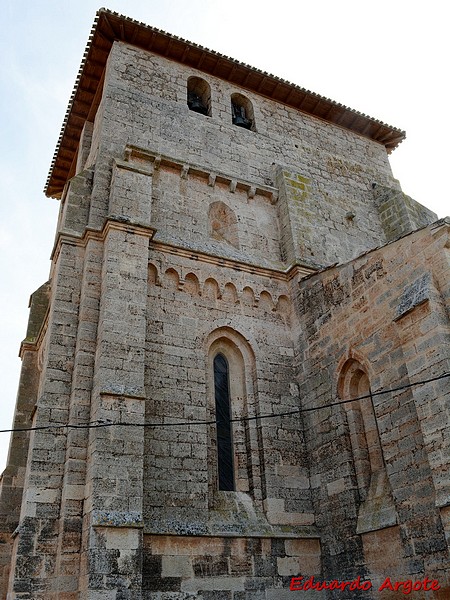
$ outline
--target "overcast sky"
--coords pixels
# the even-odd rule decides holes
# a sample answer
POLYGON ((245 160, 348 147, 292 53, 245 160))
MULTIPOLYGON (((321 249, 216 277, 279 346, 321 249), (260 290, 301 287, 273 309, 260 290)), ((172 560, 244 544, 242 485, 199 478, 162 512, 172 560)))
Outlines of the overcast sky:
MULTIPOLYGON (((391 156, 391 165, 405 192, 443 217, 450 213, 448 185, 444 181, 448 172, 448 146, 450 127, 446 112, 448 101, 449 42, 447 4, 444 0, 380 0, 376 2, 341 0, 302 1, 182 0, 167 1, 109 0, 108 8, 215 50, 281 77, 406 131, 407 138, 391 156)), ((20 367, 19 346, 25 335, 29 294, 47 280, 59 204, 42 193, 65 113, 96 11, 101 6, 93 0, 0 0, 2 31, 0 39, 0 254, 2 282, 0 289, 0 360, 3 391, 0 404, 0 430, 11 426, 20 367)), ((5 464, 9 434, 0 434, 0 472, 5 464)))

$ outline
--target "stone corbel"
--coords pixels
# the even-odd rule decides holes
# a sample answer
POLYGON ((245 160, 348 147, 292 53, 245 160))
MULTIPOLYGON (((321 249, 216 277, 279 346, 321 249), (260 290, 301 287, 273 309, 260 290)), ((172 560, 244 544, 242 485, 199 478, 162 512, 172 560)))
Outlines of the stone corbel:
POLYGON ((248 189, 247 193, 248 199, 252 199, 255 197, 256 191, 256 186, 252 186, 248 189))

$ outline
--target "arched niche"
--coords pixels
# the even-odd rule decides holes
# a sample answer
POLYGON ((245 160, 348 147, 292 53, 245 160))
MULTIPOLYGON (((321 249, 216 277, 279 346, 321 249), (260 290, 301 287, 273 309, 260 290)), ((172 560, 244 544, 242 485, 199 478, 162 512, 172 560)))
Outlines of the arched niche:
POLYGON ((254 307, 255 305, 255 295, 253 289, 248 286, 247 286, 243 288, 242 297, 242 303, 246 306, 250 307, 254 307))
POLYGON ((382 452, 372 398, 369 378, 363 365, 357 359, 351 358, 346 361, 341 370, 339 377, 338 389, 339 395, 343 400, 350 400, 344 406, 346 410, 354 459, 356 476, 362 501, 367 497, 373 475, 383 470, 384 465, 382 452))
POLYGON ((238 297, 236 287, 231 283, 229 282, 225 285, 224 290, 222 296, 223 301, 228 303, 231 304, 237 304, 238 302, 238 297))
POLYGON ((150 263, 148 265, 148 284, 151 285, 158 285, 158 270, 157 268, 154 264, 150 263))
POLYGON ((172 290, 178 290, 179 288, 179 277, 178 273, 175 269, 171 268, 170 268, 166 270, 164 278, 164 287, 168 288, 172 290))
POLYGON ((202 296, 209 300, 216 300, 220 298, 220 289, 218 284, 216 280, 212 278, 207 278, 204 283, 202 296))
POLYGON ((271 294, 270 293, 266 291, 262 291, 259 298, 258 306, 267 312, 270 312, 274 310, 274 305, 271 294))
POLYGON ((211 204, 208 211, 209 229, 210 236, 218 240, 227 242, 239 250, 238 221, 234 212, 228 205, 221 201, 216 201, 211 204))
POLYGON ((192 296, 198 296, 200 293, 200 287, 199 282, 197 276, 193 273, 188 273, 185 278, 183 287, 184 291, 192 296))

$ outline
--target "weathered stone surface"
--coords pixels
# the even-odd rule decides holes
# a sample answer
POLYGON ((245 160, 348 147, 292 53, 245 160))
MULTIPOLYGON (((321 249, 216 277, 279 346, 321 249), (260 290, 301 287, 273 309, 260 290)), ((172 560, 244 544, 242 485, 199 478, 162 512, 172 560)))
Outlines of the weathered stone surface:
POLYGON ((97 101, 81 131, 75 172, 64 189, 49 283, 33 294, 15 418, 15 429, 37 427, 33 432, 14 432, 8 466, 1 479, 0 522, 0 578, 2 598, 38 600, 279 600, 296 596, 289 588, 293 575, 321 582, 372 580, 371 591, 301 591, 302 598, 356 600, 378 599, 377 585, 388 575, 402 579, 436 578, 442 587, 436 600, 450 594, 449 569, 450 442, 449 379, 437 377, 450 371, 450 302, 449 221, 430 224, 434 215, 403 194, 391 173, 385 146, 350 129, 312 116, 219 77, 118 40, 112 44, 97 101), (227 365, 232 427, 229 473, 232 490, 220 489, 214 360, 221 353, 227 365), (193 78, 207 101, 208 116, 189 110, 186 97, 193 78), (250 130, 232 124, 231 96, 246 107, 250 130))

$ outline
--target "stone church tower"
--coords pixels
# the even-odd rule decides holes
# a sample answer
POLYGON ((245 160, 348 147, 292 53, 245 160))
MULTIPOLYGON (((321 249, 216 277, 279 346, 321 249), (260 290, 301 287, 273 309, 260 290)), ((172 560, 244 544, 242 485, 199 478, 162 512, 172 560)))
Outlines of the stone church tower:
POLYGON ((29 328, 20 350, 23 363, 8 465, 1 479, 1 598, 11 600, 198 600, 371 599, 400 597, 382 582, 421 581, 411 598, 449 598, 450 479, 449 474, 450 224, 403 194, 391 171, 387 155, 404 139, 404 132, 268 74, 158 30, 103 9, 98 13, 52 164, 45 192, 61 202, 49 281, 31 296, 29 328), (290 591, 294 583, 356 581, 352 588, 290 591), (424 578, 437 581, 426 593, 424 578))

